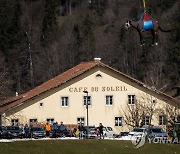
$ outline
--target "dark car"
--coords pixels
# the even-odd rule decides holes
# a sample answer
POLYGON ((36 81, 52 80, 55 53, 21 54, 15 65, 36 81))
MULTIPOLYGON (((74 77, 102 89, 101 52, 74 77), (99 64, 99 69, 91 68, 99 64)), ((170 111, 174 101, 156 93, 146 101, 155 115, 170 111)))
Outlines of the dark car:
POLYGON ((42 138, 46 136, 46 134, 45 130, 41 127, 32 127, 30 131, 31 133, 32 138, 42 138))
POLYGON ((12 139, 15 138, 22 138, 23 137, 23 133, 22 129, 18 126, 6 126, 6 130, 5 128, 4 132, 5 130, 4 134, 4 138, 12 139))
POLYGON ((60 126, 60 124, 57 128, 56 135, 56 137, 71 137, 72 136, 71 132, 67 129, 67 127, 63 125, 64 126, 60 126))
POLYGON ((6 128, 5 126, 0 126, 0 139, 4 138, 4 135, 6 128))
POLYGON ((120 137, 124 136, 128 136, 129 132, 120 132, 119 136, 120 134, 120 137))
POLYGON ((125 136, 128 136, 129 134, 129 132, 120 132, 119 134, 115 136, 117 138, 121 138, 125 136))

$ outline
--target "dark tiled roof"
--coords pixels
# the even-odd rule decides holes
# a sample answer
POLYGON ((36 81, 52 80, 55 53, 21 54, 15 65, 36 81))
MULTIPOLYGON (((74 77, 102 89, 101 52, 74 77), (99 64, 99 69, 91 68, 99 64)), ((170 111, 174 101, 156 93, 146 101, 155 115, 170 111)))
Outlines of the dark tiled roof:
POLYGON ((153 89, 150 87, 149 87, 143 83, 125 74, 106 65, 100 61, 92 61, 90 62, 84 62, 74 67, 55 77, 27 92, 18 96, 8 99, 0 103, 0 113, 2 113, 4 112, 20 105, 28 100, 32 99, 37 96, 45 92, 61 85, 84 73, 85 72, 97 66, 100 66, 105 67, 116 72, 117 73, 138 84, 141 86, 142 86, 159 94, 159 95, 163 95, 165 97, 169 98, 175 104, 180 108, 180 102, 172 97, 165 94, 157 90, 153 89))

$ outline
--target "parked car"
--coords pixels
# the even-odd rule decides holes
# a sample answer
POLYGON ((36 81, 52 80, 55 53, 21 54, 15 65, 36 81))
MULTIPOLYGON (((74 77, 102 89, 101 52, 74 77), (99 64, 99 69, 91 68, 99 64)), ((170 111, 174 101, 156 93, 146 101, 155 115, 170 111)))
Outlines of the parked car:
POLYGON ((18 126, 6 126, 4 132, 4 138, 12 139, 15 138, 22 138, 23 136, 23 130, 18 126))
POLYGON ((148 129, 144 128, 134 128, 133 130, 129 132, 128 136, 132 137, 133 136, 141 136, 146 133, 148 132, 146 130, 148 129))
POLYGON ((150 132, 149 137, 152 138, 156 138, 154 137, 159 138, 163 138, 161 137, 166 138, 168 137, 168 135, 162 128, 157 126, 152 126, 154 127, 150 127, 150 132))
POLYGON ((31 129, 31 133, 33 134, 31 134, 33 138, 42 138, 46 136, 46 134, 45 130, 41 127, 32 127, 31 129))
POLYGON ((129 135, 129 132, 120 132, 120 137, 127 136, 129 135))
POLYGON ((90 139, 98 138, 97 137, 98 132, 96 127, 94 126, 84 126, 83 137, 83 138, 87 138, 88 137, 90 139))
POLYGON ((154 138, 163 138, 161 137, 166 138, 168 137, 168 134, 164 131, 163 130, 161 127, 155 126, 144 126, 140 128, 135 128, 130 132, 129 133, 130 139, 133 139, 133 136, 137 136, 148 135, 146 134, 150 135, 147 137, 154 138))
POLYGON ((57 128, 56 135, 58 137, 71 137, 72 135, 70 131, 69 131, 65 125, 63 128, 64 129, 60 128, 60 126, 59 124, 57 128))
POLYGON ((4 135, 6 128, 5 126, 0 126, 0 139, 4 138, 4 135))
POLYGON ((148 135, 148 131, 149 133, 149 137, 152 138, 157 137, 155 138, 159 137, 158 138, 162 137, 167 138, 168 136, 168 135, 161 127, 157 126, 144 126, 141 128, 145 128, 148 135))
POLYGON ((108 138, 115 137, 115 134, 112 128, 110 127, 104 127, 103 130, 104 137, 110 137, 108 138))
POLYGON ((84 126, 83 128, 82 137, 85 138, 89 138, 90 139, 95 138, 98 136, 94 133, 96 132, 95 129, 96 129, 95 126, 84 126))
MULTIPOLYGON (((106 128, 104 125, 103 129, 103 133, 104 137, 106 137, 110 138, 115 137, 115 133, 112 128, 112 127, 107 126, 106 128)), ((95 129, 99 130, 99 127, 95 127, 95 129)), ((96 132, 95 134, 97 134, 96 132)))
POLYGON ((129 135, 129 132, 120 132, 119 134, 114 137, 118 138, 121 138, 129 135))

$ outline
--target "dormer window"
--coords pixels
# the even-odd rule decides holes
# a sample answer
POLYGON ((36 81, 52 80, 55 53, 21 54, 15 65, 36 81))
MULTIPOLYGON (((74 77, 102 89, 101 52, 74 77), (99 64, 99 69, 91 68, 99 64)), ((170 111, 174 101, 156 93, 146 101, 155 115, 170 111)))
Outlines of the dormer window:
POLYGON ((96 77, 97 78, 102 78, 102 75, 101 74, 97 74, 96 77))

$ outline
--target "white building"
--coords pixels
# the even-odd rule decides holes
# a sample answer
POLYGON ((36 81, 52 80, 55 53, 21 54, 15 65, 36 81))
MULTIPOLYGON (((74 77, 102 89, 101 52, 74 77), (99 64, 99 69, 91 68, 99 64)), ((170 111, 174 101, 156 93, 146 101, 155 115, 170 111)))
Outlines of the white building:
MULTIPOLYGON (((105 126, 111 126, 116 133, 130 129, 125 122, 125 114, 129 112, 127 106, 134 106, 137 102, 137 100, 143 100, 147 105, 147 99, 156 104, 156 107, 162 111, 154 113, 152 119, 152 124, 157 125, 159 124, 166 125, 163 121, 166 113, 166 106, 169 104, 177 108, 179 113, 180 102, 172 97, 165 94, 155 89, 150 87, 139 81, 102 63, 99 58, 89 62, 83 62, 50 80, 25 93, 4 101, 0 103, 0 123, 3 125, 19 124, 19 125, 31 122, 36 122, 45 123, 46 121, 59 123, 62 121, 66 124, 75 124, 82 122, 86 125, 88 121, 88 125, 94 125, 98 126, 100 122, 105 126), (88 110, 88 119, 87 118, 87 112, 86 105, 87 99, 89 103, 88 110)), ((144 116, 144 124, 149 124, 150 119, 148 114, 144 116)))

